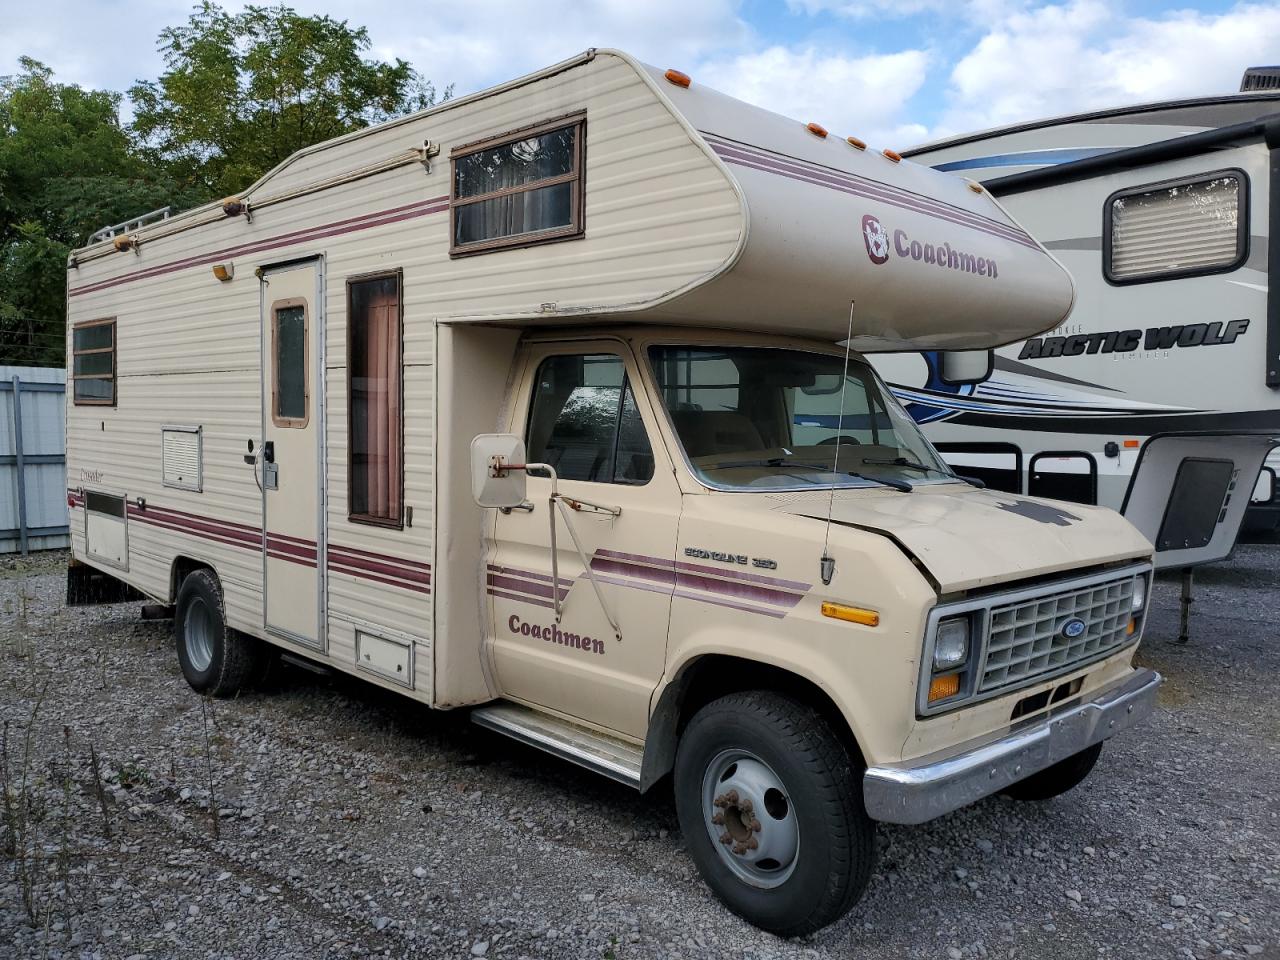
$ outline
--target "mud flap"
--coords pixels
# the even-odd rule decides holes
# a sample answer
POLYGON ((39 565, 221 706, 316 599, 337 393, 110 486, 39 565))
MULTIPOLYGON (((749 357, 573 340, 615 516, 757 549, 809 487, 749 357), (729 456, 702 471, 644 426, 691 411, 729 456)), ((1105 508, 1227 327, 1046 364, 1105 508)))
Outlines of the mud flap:
POLYGON ((1156 547, 1155 566, 1159 569, 1187 567, 1224 559, 1233 549, 1263 461, 1278 441, 1270 435, 1169 435, 1152 437, 1141 450, 1121 511, 1156 547))
POLYGON ((81 606, 138 601, 146 599, 144 595, 129 585, 109 574, 88 565, 72 560, 67 568, 67 581, 66 602, 68 606, 81 606))

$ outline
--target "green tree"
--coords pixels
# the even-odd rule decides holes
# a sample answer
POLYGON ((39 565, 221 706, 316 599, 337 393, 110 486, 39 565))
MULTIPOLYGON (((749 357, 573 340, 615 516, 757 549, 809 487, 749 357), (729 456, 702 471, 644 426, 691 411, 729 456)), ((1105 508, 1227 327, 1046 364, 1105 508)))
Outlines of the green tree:
POLYGON ((68 252, 86 241, 93 230, 159 206, 195 202, 200 196, 152 166, 134 150, 129 132, 119 121, 120 95, 56 82, 49 67, 29 58, 20 59, 18 74, 0 77, 0 363, 62 363, 65 274, 68 252))
POLYGON ((362 57, 371 46, 367 30, 326 16, 303 16, 286 6, 250 6, 234 15, 205 0, 184 25, 165 29, 159 38, 167 69, 157 81, 140 81, 128 92, 135 105, 134 129, 147 147, 182 179, 196 181, 214 197, 236 194, 295 151, 316 143, 435 103, 436 91, 405 60, 384 63, 362 57))

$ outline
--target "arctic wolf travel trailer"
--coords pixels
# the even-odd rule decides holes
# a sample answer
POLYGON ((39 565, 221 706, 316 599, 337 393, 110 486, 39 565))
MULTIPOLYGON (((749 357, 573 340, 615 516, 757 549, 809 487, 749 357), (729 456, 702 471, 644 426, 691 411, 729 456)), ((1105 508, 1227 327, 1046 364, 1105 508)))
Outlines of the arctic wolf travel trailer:
POLYGON ((1280 295, 1269 282, 1280 268, 1280 249, 1268 243, 1280 206, 1280 92, 1244 92, 1235 95, 1137 106, 1008 127, 930 144, 905 152, 919 163, 981 182, 1073 272, 1077 302, 1065 325, 997 351, 991 378, 979 385, 949 385, 937 374, 933 357, 916 355, 877 359, 877 366, 949 463, 1001 489, 1112 507, 1122 511, 1156 544, 1156 567, 1184 567, 1223 558, 1233 546, 1252 493, 1251 525, 1275 527, 1280 511, 1273 466, 1258 472, 1280 432, 1280 295))
POLYGON ((874 820, 918 823, 1000 790, 1034 800, 1065 791, 1089 774, 1103 742, 1150 710, 1160 677, 1131 665, 1148 597, 1150 544, 1117 513, 978 490, 952 475, 855 349, 982 349, 1036 335, 1062 321, 1073 299, 1069 274, 980 188, 728 98, 612 51, 592 51, 533 76, 298 153, 237 198, 143 226, 76 252, 69 270, 69 351, 75 383, 67 421, 74 553, 68 593, 119 582, 173 608, 177 659, 194 689, 226 696, 248 681, 267 648, 343 671, 436 708, 472 707, 475 721, 643 790, 670 773, 691 855, 716 893, 745 918, 784 935, 817 929, 855 902, 872 868, 874 820), (945 267, 887 258, 885 242, 902 230, 945 267))

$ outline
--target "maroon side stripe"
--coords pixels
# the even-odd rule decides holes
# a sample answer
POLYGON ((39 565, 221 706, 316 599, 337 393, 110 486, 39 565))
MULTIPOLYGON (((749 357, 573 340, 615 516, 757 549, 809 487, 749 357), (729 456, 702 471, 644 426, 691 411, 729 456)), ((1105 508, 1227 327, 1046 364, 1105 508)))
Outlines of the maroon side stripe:
POLYGON ((357 568, 348 568, 330 557, 327 563, 327 569, 332 572, 347 574, 358 579, 367 580, 399 587, 416 592, 429 594, 431 590, 428 585, 411 583, 403 580, 382 576, 357 568))
POLYGON ((233 246, 210 253, 176 260, 130 274, 85 285, 69 291, 69 296, 75 296, 138 280, 156 276, 182 269, 216 262, 230 256, 243 255, 389 224, 448 210, 448 196, 442 196, 310 228, 295 230, 258 241, 233 246))
POLYGON ((783 610, 759 608, 730 600, 710 597, 705 594, 699 594, 677 589, 673 595, 677 597, 729 608, 751 613, 763 615, 773 618, 782 618, 787 615, 783 610))
MULTIPOLYGON (((534 583, 520 580, 510 577, 493 574, 489 574, 486 581, 488 586, 545 598, 553 598, 553 588, 551 584, 534 583)), ((569 593, 569 588, 561 587, 559 591, 562 600, 569 593)))
POLYGON ((328 549, 332 552, 348 555, 352 560, 366 559, 377 562, 392 563, 399 566, 429 573, 431 565, 427 563, 393 556, 375 553, 351 547, 331 544, 328 549))
POLYGON ((527 603, 550 609, 554 609, 554 604, 548 600, 544 600, 534 597, 516 594, 511 594, 501 590, 491 588, 487 590, 488 595, 510 600, 527 603))

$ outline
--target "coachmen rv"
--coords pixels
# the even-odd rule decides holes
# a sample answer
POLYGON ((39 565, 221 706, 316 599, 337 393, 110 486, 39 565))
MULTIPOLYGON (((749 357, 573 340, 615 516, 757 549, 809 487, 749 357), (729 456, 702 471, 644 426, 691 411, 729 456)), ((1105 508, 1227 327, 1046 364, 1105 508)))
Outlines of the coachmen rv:
POLYGON ((68 594, 105 596, 116 583, 173 607, 177 659, 197 692, 228 696, 250 680, 268 651, 347 672, 438 709, 469 707, 476 722, 642 790, 672 774, 679 818, 698 869, 730 909, 778 934, 801 934, 836 920, 858 899, 872 868, 874 822, 920 823, 1001 790, 1031 801, 1066 791, 1090 773, 1104 741, 1150 711, 1160 677, 1133 665, 1152 574, 1150 543, 1116 512, 979 489, 952 474, 858 351, 948 349, 950 376, 971 374, 973 352, 1038 335, 1060 323, 1073 302, 1069 274, 980 187, 737 101, 613 51, 596 50, 520 80, 297 153, 238 197, 110 236, 75 253, 69 269, 69 345, 75 388, 67 422, 75 553, 68 594), (895 231, 904 231, 932 262, 888 256, 895 231))
POLYGON ((981 182, 1073 272, 1078 299, 1066 323, 1041 335, 999 349, 990 378, 979 384, 949 384, 938 374, 936 358, 920 354, 877 358, 877 367, 950 464, 995 488, 1120 509, 1154 543, 1156 567, 1187 568, 1228 556, 1243 523, 1273 530, 1280 519, 1276 456, 1263 467, 1280 434, 1280 294, 1269 283, 1280 268, 1280 251, 1268 241, 1280 211, 1280 91, 1256 90, 1250 70, 1239 94, 1145 105, 1017 125, 939 142, 905 152, 916 162, 981 182))

